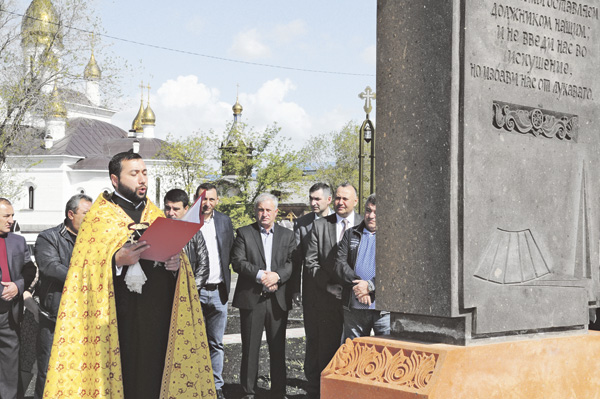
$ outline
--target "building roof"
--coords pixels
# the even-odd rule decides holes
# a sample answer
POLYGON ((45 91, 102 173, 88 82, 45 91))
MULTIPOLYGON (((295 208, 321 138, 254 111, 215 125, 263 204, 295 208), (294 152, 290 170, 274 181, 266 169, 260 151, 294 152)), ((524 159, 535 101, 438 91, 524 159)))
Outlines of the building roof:
POLYGON ((51 149, 46 149, 40 148, 33 155, 69 155, 87 157, 104 154, 103 147, 106 141, 113 139, 127 138, 127 131, 109 123, 93 119, 83 118, 75 118, 67 121, 65 137, 55 142, 51 149))
POLYGON ((83 93, 69 88, 59 87, 58 90, 60 99, 65 102, 84 105, 89 106, 94 106, 94 105, 87 96, 83 93))

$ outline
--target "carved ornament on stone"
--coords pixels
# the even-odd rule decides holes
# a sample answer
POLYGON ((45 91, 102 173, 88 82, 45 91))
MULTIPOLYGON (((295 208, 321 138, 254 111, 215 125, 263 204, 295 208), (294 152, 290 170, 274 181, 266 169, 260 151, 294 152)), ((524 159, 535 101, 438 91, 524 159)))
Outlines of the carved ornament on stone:
POLYGON ((567 114, 536 108, 501 102, 499 101, 493 101, 493 124, 496 128, 523 134, 531 134, 536 137, 556 138, 560 140, 571 141, 576 141, 578 126, 578 117, 575 115, 567 114))
POLYGON ((406 349, 399 349, 395 354, 386 347, 380 350, 375 346, 362 342, 357 342, 347 339, 321 375, 326 376, 332 374, 390 384, 417 392, 425 388, 430 381, 434 373, 438 358, 438 354, 406 349))
POLYGON ((530 230, 514 231, 509 231, 497 228, 489 239, 487 247, 481 258, 477 269, 474 274, 475 277, 497 284, 516 284, 534 280, 551 273, 549 266, 543 253, 530 230))

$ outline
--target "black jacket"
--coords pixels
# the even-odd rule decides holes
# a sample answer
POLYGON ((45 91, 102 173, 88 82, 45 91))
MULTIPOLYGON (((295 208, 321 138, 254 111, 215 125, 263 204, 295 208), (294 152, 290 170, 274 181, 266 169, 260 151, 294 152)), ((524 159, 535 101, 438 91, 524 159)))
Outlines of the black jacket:
POLYGON ((60 303, 63 287, 67 274, 75 241, 71 234, 67 231, 66 224, 62 223, 52 228, 42 231, 37 238, 34 251, 35 257, 39 270, 39 288, 37 292, 40 299, 40 313, 50 320, 55 321, 60 303))
POLYGON ((210 271, 209 264, 209 257, 206 245, 202 232, 199 230, 184 248, 186 254, 190 262, 195 278, 197 288, 200 289, 205 285, 208 279, 210 271))
MULTIPOLYGON (((352 281, 362 279, 354 272, 359 248, 365 226, 364 221, 358 225, 347 231, 339 245, 336 258, 335 269, 335 279, 337 283, 341 284, 343 288, 342 295, 342 303, 344 307, 350 307, 351 296, 354 284, 352 281)), ((372 280, 368 281, 370 291, 371 301, 375 301, 375 283, 376 279, 375 276, 372 280)))

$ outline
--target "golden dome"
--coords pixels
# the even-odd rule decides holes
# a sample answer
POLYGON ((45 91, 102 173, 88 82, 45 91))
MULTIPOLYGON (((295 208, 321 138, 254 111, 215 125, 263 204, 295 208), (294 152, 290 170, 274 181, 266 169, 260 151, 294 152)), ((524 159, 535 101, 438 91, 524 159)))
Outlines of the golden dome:
POLYGON ((58 118, 67 118, 67 110, 62 101, 60 100, 58 90, 56 84, 53 89, 51 101, 49 105, 50 111, 50 116, 58 118))
POLYGON ((23 45, 32 45, 43 44, 47 46, 54 45, 62 46, 62 36, 59 30, 59 20, 55 8, 50 0, 33 0, 29 6, 23 18, 21 29, 23 45))
POLYGON ((100 79, 101 77, 101 71, 95 59, 94 53, 92 51, 91 57, 84 71, 84 78, 90 80, 96 79, 100 79))
POLYGON ((155 115, 149 104, 148 104, 142 115, 142 124, 151 125, 155 125, 155 115))
POLYGON ((144 113, 143 102, 143 100, 140 105, 140 108, 135 118, 132 123, 132 129, 130 130, 133 130, 138 133, 139 133, 143 132, 142 121, 142 117, 144 113))
POLYGON ((241 115, 242 111, 243 111, 243 107, 240 105, 238 100, 236 98, 236 102, 232 108, 234 115, 241 115))

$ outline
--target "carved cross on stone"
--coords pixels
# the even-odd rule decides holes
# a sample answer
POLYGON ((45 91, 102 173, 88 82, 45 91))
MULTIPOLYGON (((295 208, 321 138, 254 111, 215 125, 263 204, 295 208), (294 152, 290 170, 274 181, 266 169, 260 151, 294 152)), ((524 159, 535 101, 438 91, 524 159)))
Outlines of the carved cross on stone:
POLYGON ((363 108, 367 114, 370 114, 372 107, 371 100, 375 100, 376 98, 376 93, 372 91, 372 90, 368 85, 363 93, 358 94, 359 98, 360 98, 365 100, 365 104, 363 108))

